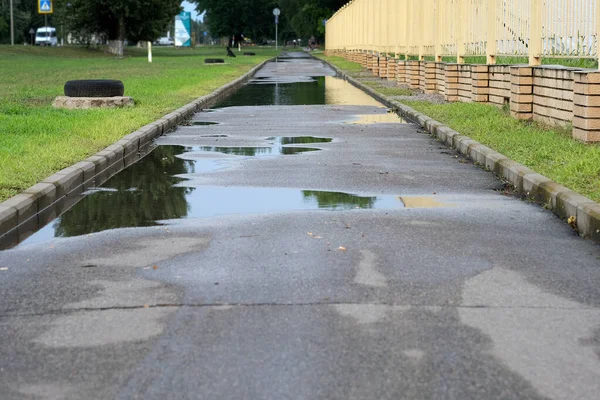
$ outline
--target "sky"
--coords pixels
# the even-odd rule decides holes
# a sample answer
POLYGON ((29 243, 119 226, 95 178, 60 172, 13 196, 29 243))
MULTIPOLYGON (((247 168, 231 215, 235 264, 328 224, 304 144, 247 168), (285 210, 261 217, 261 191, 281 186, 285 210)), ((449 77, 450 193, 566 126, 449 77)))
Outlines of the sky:
POLYGON ((183 1, 182 4, 183 9, 184 7, 184 11, 192 12, 191 13, 191 18, 195 20, 199 18, 199 16, 197 12, 196 11, 196 4, 188 2, 189 1, 183 1))

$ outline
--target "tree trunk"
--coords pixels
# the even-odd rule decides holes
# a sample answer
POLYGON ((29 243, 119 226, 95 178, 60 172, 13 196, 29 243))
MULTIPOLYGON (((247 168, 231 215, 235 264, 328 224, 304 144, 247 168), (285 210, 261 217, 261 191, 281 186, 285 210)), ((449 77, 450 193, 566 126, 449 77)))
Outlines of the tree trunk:
POLYGON ((124 44, 125 34, 125 26, 124 19, 122 16, 119 20, 119 25, 118 36, 116 40, 109 40, 108 43, 109 48, 108 49, 109 53, 116 55, 118 57, 123 57, 124 44))

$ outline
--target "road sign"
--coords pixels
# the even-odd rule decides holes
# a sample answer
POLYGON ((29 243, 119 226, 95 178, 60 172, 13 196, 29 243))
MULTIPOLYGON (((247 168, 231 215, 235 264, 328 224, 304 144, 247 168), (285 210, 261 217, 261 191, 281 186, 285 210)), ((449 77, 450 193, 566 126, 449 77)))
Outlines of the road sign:
POLYGON ((30 36, 31 35, 35 34, 35 31, 32 27, 29 32, 30 36))
POLYGON ((175 46, 184 47, 191 47, 191 12, 181 12, 175 19, 175 46))
POLYGON ((52 14, 53 12, 53 1, 51 0, 38 0, 38 13, 41 14, 52 14))
POLYGON ((203 34, 203 36, 206 36, 204 37, 208 36, 208 32, 204 31, 203 34))
POLYGON ((279 8, 275 8, 273 11, 273 15, 278 16, 279 16, 281 12, 279 8))

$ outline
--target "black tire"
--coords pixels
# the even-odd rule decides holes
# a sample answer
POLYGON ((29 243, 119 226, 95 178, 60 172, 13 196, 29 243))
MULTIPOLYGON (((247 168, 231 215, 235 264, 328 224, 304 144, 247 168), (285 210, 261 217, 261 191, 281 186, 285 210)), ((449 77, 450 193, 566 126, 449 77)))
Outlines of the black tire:
POLYGON ((254 56, 257 54, 254 52, 244 52, 244 54, 243 52, 244 56, 254 56))
POLYGON ((214 58, 206 58, 204 61, 204 63, 209 63, 207 64, 216 63, 224 63, 224 59, 214 58))
POLYGON ((73 81, 69 81, 65 84, 64 89, 65 96, 76 97, 109 97, 124 96, 124 86, 121 80, 74 80, 73 81))

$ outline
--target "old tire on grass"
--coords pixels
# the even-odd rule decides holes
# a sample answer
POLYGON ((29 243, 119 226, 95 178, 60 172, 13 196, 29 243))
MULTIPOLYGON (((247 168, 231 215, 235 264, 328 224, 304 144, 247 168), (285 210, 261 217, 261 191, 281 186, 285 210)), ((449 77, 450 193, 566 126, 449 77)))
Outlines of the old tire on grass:
POLYGON ((121 80, 73 80, 67 82, 64 87, 65 96, 74 97, 109 97, 124 96, 124 86, 121 80))
POLYGON ((204 63, 211 64, 220 63, 224 63, 224 59, 216 58, 206 58, 204 61, 204 63))

